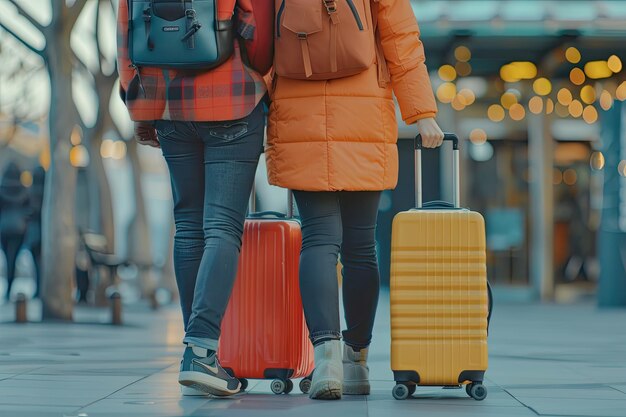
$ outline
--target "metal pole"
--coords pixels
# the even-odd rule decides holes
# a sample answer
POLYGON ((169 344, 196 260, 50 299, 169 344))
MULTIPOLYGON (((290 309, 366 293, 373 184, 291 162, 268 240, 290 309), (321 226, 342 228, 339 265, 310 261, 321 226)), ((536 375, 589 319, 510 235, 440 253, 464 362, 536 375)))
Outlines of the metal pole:
POLYGON ((422 208, 423 204, 423 195, 422 172, 422 152, 421 147, 415 150, 415 204, 417 208, 422 208))
POLYGON ((453 202, 455 208, 460 208, 460 163, 459 161, 460 157, 460 153, 459 149, 454 149, 453 152, 453 202))

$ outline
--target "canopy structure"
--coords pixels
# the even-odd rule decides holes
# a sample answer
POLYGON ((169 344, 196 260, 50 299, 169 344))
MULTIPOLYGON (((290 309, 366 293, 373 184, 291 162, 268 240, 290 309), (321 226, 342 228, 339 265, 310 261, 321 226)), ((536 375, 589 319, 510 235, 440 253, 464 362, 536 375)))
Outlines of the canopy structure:
POLYGON ((536 63, 541 71, 543 64, 548 66, 548 71, 554 76, 567 76, 568 68, 550 63, 550 53, 558 48, 574 43, 585 60, 606 59, 611 55, 626 56, 626 1, 614 0, 581 1, 566 0, 562 1, 504 0, 412 0, 413 9, 420 25, 426 49, 429 67, 435 68, 454 60, 453 54, 456 46, 465 44, 471 51, 471 61, 472 75, 486 76, 498 73, 503 64, 513 61, 530 61, 536 63))

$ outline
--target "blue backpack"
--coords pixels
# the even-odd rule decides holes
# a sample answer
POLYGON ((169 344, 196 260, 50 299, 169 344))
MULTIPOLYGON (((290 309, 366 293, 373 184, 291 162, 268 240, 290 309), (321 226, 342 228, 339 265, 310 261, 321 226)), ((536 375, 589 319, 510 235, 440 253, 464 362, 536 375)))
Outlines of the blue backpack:
POLYGON ((129 58, 135 67, 144 66, 171 69, 183 69, 208 70, 219 66, 229 59, 234 51, 233 20, 218 20, 218 0, 127 0, 129 8, 128 37, 129 58))

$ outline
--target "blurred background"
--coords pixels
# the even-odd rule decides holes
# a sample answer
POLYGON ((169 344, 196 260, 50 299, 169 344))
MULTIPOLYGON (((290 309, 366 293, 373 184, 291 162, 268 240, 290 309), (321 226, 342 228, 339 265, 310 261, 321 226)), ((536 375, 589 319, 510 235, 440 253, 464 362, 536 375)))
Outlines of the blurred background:
MULTIPOLYGON (((568 303, 591 300, 601 307, 626 307, 626 73, 626 1, 418 0, 411 3, 421 27, 431 78, 439 105, 439 123, 447 131, 456 132, 462 140, 461 181, 462 205, 483 213, 487 221, 488 275, 500 302, 533 301, 568 303)), ((137 146, 131 139, 132 125, 117 93, 115 0, 0 0, 0 235, 4 256, 0 256, 0 304, 16 300, 19 294, 43 299, 42 317, 71 321, 75 304, 105 306, 114 287, 126 304, 146 300, 154 307, 176 300, 171 254, 173 223, 168 173, 159 150, 137 146)), ((397 190, 385 193, 381 204, 378 237, 382 277, 388 286, 391 220, 396 213, 413 207, 413 140, 415 129, 400 124, 401 178, 397 190)), ((451 199, 451 154, 447 148, 425 155, 425 199, 451 199)), ((263 160, 256 178, 259 209, 286 210, 286 191, 267 186, 263 160)))

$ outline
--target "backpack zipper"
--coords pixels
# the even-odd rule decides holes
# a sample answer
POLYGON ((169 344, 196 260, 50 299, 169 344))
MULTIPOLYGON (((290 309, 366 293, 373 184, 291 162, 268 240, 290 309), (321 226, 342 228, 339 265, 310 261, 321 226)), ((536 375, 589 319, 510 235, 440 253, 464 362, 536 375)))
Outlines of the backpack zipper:
POLYGON ((353 0, 346 0, 351 10, 360 31, 363 31, 364 29, 362 21, 359 15, 353 0))
POLYGON ((276 27, 277 37, 280 37, 281 35, 281 18, 285 8, 285 0, 283 0, 277 14, 277 18, 276 27))

